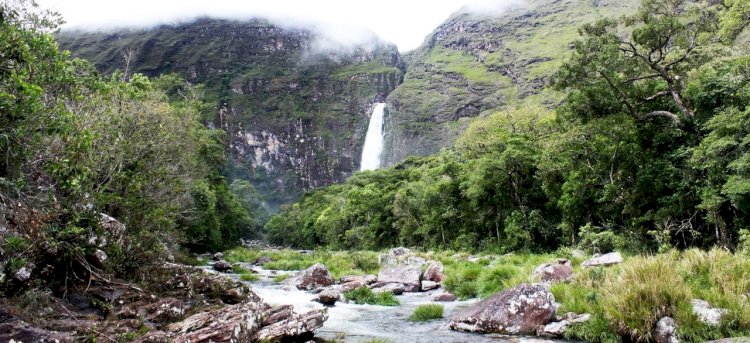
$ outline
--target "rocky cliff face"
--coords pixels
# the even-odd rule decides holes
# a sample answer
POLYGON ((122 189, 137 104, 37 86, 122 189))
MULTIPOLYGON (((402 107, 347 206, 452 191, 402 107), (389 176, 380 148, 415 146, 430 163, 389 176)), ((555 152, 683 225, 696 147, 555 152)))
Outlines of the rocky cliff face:
POLYGON ((554 105, 561 99, 560 95, 544 89, 570 47, 570 43, 576 39, 578 26, 602 17, 619 15, 633 11, 637 7, 638 0, 530 0, 499 15, 491 16, 462 11, 453 15, 429 35, 421 47, 407 55, 408 69, 403 82, 388 98, 388 111, 384 159, 385 165, 393 165, 412 155, 428 155, 450 145, 473 118, 491 113, 507 106, 530 102, 554 105))
POLYGON ((339 46, 308 29, 279 27, 262 20, 239 22, 220 20, 202 19, 192 23, 160 27, 151 30, 111 32, 62 32, 58 39, 62 48, 71 50, 72 55, 88 59, 104 72, 127 69, 151 76, 175 72, 192 82, 206 84, 206 94, 215 107, 207 117, 207 125, 224 129, 228 135, 228 148, 234 162, 233 176, 250 179, 271 203, 287 202, 306 190, 344 180, 359 168, 359 159, 373 102, 381 101, 402 82, 404 66, 396 47, 374 38, 355 46, 339 46))

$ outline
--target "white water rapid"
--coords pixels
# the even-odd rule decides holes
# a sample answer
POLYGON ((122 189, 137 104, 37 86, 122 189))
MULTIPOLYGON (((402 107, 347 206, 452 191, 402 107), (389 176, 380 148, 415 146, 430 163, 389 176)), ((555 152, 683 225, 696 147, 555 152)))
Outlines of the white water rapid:
POLYGON ((381 162, 381 154, 383 147, 383 122, 385 103, 376 103, 370 119, 362 154, 361 161, 361 171, 379 169, 381 162))

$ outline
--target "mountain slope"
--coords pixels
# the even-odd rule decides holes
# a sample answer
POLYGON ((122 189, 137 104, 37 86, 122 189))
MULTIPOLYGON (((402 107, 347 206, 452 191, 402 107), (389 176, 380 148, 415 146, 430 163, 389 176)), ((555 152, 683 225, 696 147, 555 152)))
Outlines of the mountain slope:
POLYGON ((569 49, 570 43, 577 38, 578 26, 602 17, 621 15, 635 10, 638 0, 533 0, 497 16, 485 16, 463 10, 453 15, 429 35, 421 47, 405 56, 409 66, 403 82, 388 98, 389 111, 384 157, 385 164, 392 165, 412 155, 428 155, 450 145, 474 117, 486 115, 504 106, 525 102, 532 102, 553 105, 560 101, 560 95, 545 89, 551 76, 560 64, 569 49))
POLYGON ((359 160, 372 104, 383 99, 401 82, 404 66, 396 47, 375 38, 355 46, 328 48, 332 43, 310 29, 278 27, 264 20, 238 22, 222 20, 201 19, 192 23, 160 27, 150 30, 131 30, 108 33, 96 32, 62 32, 58 38, 62 48, 71 50, 73 55, 90 60, 102 71, 109 72, 119 69, 151 75, 177 73, 192 82, 205 84, 207 97, 216 105, 207 115, 207 125, 224 129, 228 134, 229 149, 234 161, 233 176, 250 179, 271 204, 288 202, 305 190, 342 181, 359 168, 359 160))

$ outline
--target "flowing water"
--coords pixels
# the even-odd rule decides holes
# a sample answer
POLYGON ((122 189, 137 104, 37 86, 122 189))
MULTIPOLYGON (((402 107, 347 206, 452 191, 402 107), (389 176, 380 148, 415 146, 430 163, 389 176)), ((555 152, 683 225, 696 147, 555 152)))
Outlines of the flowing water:
POLYGON ((370 119, 363 149, 361 160, 361 171, 379 169, 381 162, 381 154, 383 147, 383 139, 384 131, 383 127, 384 119, 384 113, 385 103, 376 103, 370 119))
MULTIPOLYGON (((360 305, 338 302, 332 307, 328 308, 329 319, 325 322, 324 326, 316 331, 316 337, 339 342, 366 342, 378 339, 388 342, 433 342, 437 343, 460 342, 491 342, 495 343, 518 342, 542 342, 543 340, 532 338, 474 334, 448 330, 447 320, 437 320, 419 323, 409 321, 408 317, 418 305, 431 303, 431 296, 440 290, 419 293, 407 293, 397 297, 401 304, 393 307, 369 305, 360 305)), ((303 313, 313 309, 325 308, 322 304, 312 301, 314 294, 303 291, 286 289, 272 280, 275 275, 286 272, 265 270, 256 266, 249 268, 259 273, 260 281, 248 283, 263 300, 271 305, 293 305, 296 312, 303 313)), ((444 317, 448 318, 454 313, 474 304, 475 300, 444 303, 444 317)))

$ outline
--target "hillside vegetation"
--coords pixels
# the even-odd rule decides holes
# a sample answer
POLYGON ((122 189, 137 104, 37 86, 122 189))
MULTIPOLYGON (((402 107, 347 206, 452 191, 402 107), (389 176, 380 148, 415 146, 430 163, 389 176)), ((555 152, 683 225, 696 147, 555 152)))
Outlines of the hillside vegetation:
POLYGON ((523 105, 497 112, 473 123, 459 138, 453 148, 425 158, 413 158, 387 169, 357 174, 346 183, 310 192, 299 202, 287 207, 265 226, 269 237, 274 242, 306 247, 323 246, 352 249, 389 247, 400 244, 428 248, 504 252, 523 250, 545 251, 563 246, 576 246, 602 252, 618 249, 656 251, 679 247, 708 247, 719 245, 732 250, 750 241, 747 229, 750 220, 747 142, 750 58, 731 43, 748 20, 737 21, 735 11, 746 10, 741 2, 714 6, 688 1, 669 2, 643 1, 636 13, 622 18, 602 19, 579 28, 580 38, 572 42, 574 49, 555 75, 554 90, 566 92, 564 103, 552 111, 541 105, 523 105))

